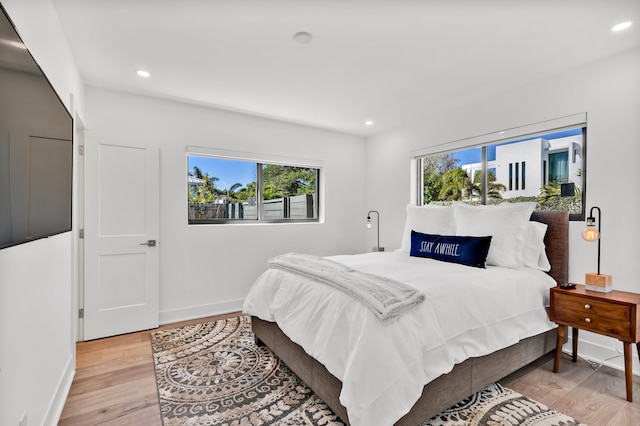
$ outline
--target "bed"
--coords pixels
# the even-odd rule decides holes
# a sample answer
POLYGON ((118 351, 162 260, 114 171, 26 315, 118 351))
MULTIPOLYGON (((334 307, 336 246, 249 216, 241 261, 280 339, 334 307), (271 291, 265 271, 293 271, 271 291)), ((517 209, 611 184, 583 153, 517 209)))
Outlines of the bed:
MULTIPOLYGON (((472 286, 470 298, 460 305, 481 303, 482 293, 498 292, 488 299, 505 299, 504 308, 478 310, 483 317, 474 316, 465 311, 455 314, 456 321, 446 320, 446 312, 451 310, 451 302, 436 315, 419 307, 408 312, 400 319, 382 327, 380 334, 369 329, 375 321, 353 301, 348 305, 340 305, 342 296, 320 296, 316 287, 327 287, 313 282, 286 284, 299 279, 285 272, 267 270, 252 289, 242 309, 251 317, 252 327, 258 341, 268 347, 347 423, 355 425, 417 425, 475 392, 517 370, 555 349, 556 327, 548 319, 545 308, 548 301, 548 287, 568 282, 568 215, 564 213, 523 211, 531 221, 547 225, 543 235, 544 249, 551 269, 545 273, 533 272, 528 269, 489 267, 480 272, 484 278, 473 278, 478 284, 472 286), (416 326, 443 321, 432 333, 431 328, 424 327, 427 343, 415 343, 423 337, 406 339, 409 343, 394 340, 406 330, 413 330, 407 324, 420 323, 416 326), (516 318, 515 332, 503 325, 502 319, 488 321, 489 331, 472 327, 471 331, 457 330, 457 324, 483 322, 485 318, 499 315, 516 318), (537 281, 530 290, 523 285, 514 290, 505 282, 494 291, 487 285, 495 281, 496 274, 507 276, 506 282, 537 281), (511 314, 512 305, 521 304, 526 305, 523 313, 511 314), (297 290, 310 294, 312 301, 303 301, 297 290), (338 346, 317 347, 326 344, 329 334, 338 346), (289 310, 285 317, 276 315, 286 304, 289 310), (378 390, 377 381, 381 386, 393 382, 390 389, 378 390), (440 354, 446 345, 446 352, 453 351, 452 358, 440 354), (438 345, 440 334, 447 333, 455 337, 443 337, 442 343, 438 345), (539 293, 543 302, 534 301, 539 293), (402 362, 416 366, 408 369, 402 362), (318 316, 324 309, 326 318, 318 316), (269 285, 258 283, 266 279, 269 285), (364 356, 360 352, 377 355, 364 356), (476 290, 486 284, 486 289, 476 290), (351 331, 353 321, 356 331, 351 331), (369 325, 361 326, 360 321, 369 325)), ((471 268, 430 259, 417 259, 402 251, 396 252, 330 257, 339 262, 394 277, 393 269, 402 269, 401 278, 413 277, 419 261, 424 261, 435 276, 453 276, 471 268)), ((453 283, 449 293, 420 284, 423 277, 411 281, 427 294, 427 306, 434 299, 452 299, 462 284, 453 283)), ((414 227, 408 216, 404 231, 414 227)), ((503 218, 499 227, 509 229, 503 218)))

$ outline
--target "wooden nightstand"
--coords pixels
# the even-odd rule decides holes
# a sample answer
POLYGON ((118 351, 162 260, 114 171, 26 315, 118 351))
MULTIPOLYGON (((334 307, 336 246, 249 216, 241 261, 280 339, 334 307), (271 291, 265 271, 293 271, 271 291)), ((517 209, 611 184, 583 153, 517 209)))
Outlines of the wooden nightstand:
POLYGON ((563 289, 559 287, 551 288, 550 299, 550 319, 559 324, 553 372, 557 373, 559 367, 567 326, 573 327, 573 362, 577 361, 578 328, 618 339, 623 342, 627 400, 631 402, 633 398, 632 344, 635 344, 640 358, 640 294, 614 290, 608 293, 602 293, 585 290, 584 285, 576 285, 576 289, 563 289))

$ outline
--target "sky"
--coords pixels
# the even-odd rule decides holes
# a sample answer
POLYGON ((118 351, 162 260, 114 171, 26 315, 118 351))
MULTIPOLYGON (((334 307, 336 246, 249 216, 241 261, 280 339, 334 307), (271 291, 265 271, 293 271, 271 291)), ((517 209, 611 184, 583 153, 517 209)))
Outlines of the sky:
POLYGON ((256 163, 247 161, 233 160, 190 155, 188 157, 188 171, 193 172, 194 166, 197 166, 204 174, 208 172, 210 177, 216 177, 219 179, 216 183, 216 188, 223 190, 227 189, 236 183, 240 183, 245 187, 247 183, 256 181, 256 163))

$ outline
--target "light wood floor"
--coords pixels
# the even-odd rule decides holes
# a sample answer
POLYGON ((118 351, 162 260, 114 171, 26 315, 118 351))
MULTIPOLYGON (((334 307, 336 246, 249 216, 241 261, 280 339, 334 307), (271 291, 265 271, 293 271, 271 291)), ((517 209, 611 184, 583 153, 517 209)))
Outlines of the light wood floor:
MULTIPOLYGON (((59 425, 109 425, 162 426, 150 341, 151 330, 77 344, 77 370, 59 425)), ((640 378, 634 375, 634 403, 625 401, 625 386, 623 373, 604 366, 595 371, 587 362, 580 360, 574 364, 568 356, 564 356, 558 375, 551 372, 553 361, 552 356, 547 356, 500 381, 503 385, 559 411, 571 416, 590 426, 628 426, 640 424, 640 378)), ((162 329, 230 317, 238 314, 230 314, 163 326, 162 329)))

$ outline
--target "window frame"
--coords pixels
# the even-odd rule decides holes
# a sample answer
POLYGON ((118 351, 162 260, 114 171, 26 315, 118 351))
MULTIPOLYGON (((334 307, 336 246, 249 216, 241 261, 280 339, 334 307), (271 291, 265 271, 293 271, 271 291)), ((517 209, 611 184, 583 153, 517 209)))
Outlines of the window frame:
MULTIPOLYGON (((483 195, 480 203, 486 206, 486 176, 488 168, 488 163, 486 153, 488 147, 494 145, 517 141, 521 139, 533 138, 563 131, 580 128, 582 132, 582 163, 581 174, 582 182, 581 213, 569 213, 569 221, 584 221, 586 216, 587 170, 587 113, 581 113, 519 127, 512 128, 454 141, 418 149, 411 152, 412 172, 416 173, 418 179, 411 179, 415 186, 412 190, 413 198, 412 202, 419 206, 423 205, 424 188, 423 175, 423 158, 476 148, 482 148, 482 159, 483 195)), ((545 161, 543 167, 549 168, 545 161)))
MULTIPOLYGON (((194 146, 187 146, 185 160, 186 177, 189 172, 189 156, 208 157, 223 160, 233 160, 254 163, 256 167, 256 195, 257 219, 224 218, 190 221, 188 215, 188 202, 186 212, 187 216, 186 221, 188 226, 231 224, 238 225, 273 224, 316 223, 322 223, 324 214, 323 206, 324 197, 323 193, 324 165, 322 161, 317 160, 252 153, 225 150, 194 146), (263 170, 263 165, 275 165, 313 169, 316 171, 314 217, 305 219, 297 218, 264 218, 263 170)), ((187 199, 189 190, 186 184, 187 199)))

